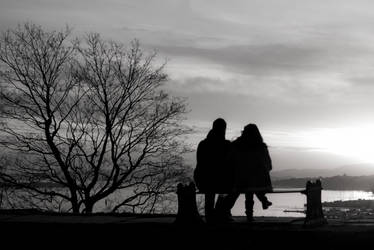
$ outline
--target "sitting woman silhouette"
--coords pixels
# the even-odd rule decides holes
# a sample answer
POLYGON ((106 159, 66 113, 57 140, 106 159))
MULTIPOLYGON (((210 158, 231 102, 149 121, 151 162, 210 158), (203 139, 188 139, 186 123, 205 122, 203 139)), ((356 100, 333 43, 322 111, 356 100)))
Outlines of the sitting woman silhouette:
POLYGON ((258 127, 254 124, 249 124, 245 126, 241 136, 231 143, 231 147, 230 151, 229 160, 233 173, 233 192, 226 196, 224 202, 224 207, 229 211, 231 210, 235 203, 241 192, 245 192, 245 206, 247 218, 248 221, 253 221, 253 205, 254 207, 253 195, 256 194, 257 198, 261 201, 263 209, 267 209, 272 203, 267 198, 265 194, 273 189, 269 173, 272 169, 272 165, 267 146, 264 142, 258 127))

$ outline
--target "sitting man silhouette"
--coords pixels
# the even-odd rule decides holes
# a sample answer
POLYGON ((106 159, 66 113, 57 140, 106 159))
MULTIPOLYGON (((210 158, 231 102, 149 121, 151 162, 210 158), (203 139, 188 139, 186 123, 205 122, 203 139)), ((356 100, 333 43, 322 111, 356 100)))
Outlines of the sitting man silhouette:
MULTIPOLYGON (((199 191, 205 193, 205 218, 208 223, 215 221, 217 213, 215 211, 215 194, 221 192, 223 193, 228 191, 230 186, 230 178, 227 178, 227 169, 226 159, 228 154, 230 142, 225 139, 226 127, 225 119, 219 118, 213 122, 213 125, 206 138, 199 143, 197 150, 197 164, 194 173, 194 179, 199 191)), ((219 195, 217 202, 217 204, 222 201, 223 197, 219 195)))

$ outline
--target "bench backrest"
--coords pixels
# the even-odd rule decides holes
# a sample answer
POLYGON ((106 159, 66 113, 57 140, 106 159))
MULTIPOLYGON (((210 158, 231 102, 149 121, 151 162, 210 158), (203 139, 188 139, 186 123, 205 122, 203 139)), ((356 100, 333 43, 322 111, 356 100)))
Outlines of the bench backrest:
MULTIPOLYGON (((276 193, 303 193, 307 190, 305 188, 301 188, 283 189, 275 189, 271 190, 258 188, 259 189, 253 188, 249 189, 234 190, 231 192, 235 192, 243 194, 250 192, 256 193, 254 192, 276 193)), ((221 193, 220 191, 215 193, 220 194, 226 194, 230 193, 228 191, 222 192, 221 193)), ((206 192, 197 191, 196 193, 199 194, 205 194, 206 192)))

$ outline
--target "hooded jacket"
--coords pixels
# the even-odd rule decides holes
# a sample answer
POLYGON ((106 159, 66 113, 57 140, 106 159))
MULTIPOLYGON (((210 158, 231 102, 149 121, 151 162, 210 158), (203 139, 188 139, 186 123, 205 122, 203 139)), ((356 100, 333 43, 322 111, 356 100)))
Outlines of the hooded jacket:
POLYGON ((196 167, 194 171, 194 179, 199 191, 204 192, 209 191, 217 193, 221 191, 228 190, 231 186, 231 182, 232 178, 228 177, 227 171, 229 167, 227 164, 227 158, 229 150, 230 142, 223 137, 215 134, 214 130, 210 130, 206 138, 199 143, 197 150, 197 163, 196 167))

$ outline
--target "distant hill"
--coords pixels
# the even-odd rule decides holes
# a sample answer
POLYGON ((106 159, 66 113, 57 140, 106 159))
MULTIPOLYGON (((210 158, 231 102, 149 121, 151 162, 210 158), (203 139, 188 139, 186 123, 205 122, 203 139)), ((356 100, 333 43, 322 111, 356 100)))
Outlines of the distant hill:
MULTIPOLYGON (((320 178, 321 180, 323 189, 328 190, 357 190, 370 191, 374 190, 374 175, 366 176, 356 176, 338 175, 340 176, 326 177, 320 178)), ((272 180, 273 187, 278 188, 304 188, 307 181, 314 178, 291 178, 289 179, 272 180)))
POLYGON ((276 180, 283 179, 297 178, 316 177, 329 177, 341 175, 356 176, 374 175, 374 164, 359 164, 355 165, 347 165, 336 168, 330 169, 290 169, 275 171, 277 170, 271 172, 272 178, 276 180))

